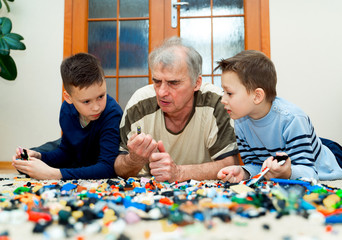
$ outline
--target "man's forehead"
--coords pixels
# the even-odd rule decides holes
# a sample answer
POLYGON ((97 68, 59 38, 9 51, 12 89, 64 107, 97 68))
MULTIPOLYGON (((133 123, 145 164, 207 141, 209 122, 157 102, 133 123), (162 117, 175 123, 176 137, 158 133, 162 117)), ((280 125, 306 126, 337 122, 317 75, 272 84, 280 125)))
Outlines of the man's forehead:
POLYGON ((187 66, 185 62, 180 61, 176 61, 170 64, 168 64, 162 63, 162 62, 156 65, 152 70, 152 74, 157 73, 168 73, 177 74, 186 72, 187 74, 187 66))

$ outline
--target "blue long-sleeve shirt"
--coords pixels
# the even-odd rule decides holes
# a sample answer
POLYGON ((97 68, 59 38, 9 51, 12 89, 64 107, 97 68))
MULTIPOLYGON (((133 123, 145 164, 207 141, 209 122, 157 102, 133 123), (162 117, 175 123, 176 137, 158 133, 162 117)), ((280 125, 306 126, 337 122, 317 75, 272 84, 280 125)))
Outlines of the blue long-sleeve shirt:
POLYGON ((342 179, 342 170, 339 166, 333 153, 324 145, 316 134, 309 118, 302 110, 293 104, 281 98, 276 97, 268 114, 260 120, 254 120, 248 117, 244 117, 234 121, 234 125, 239 149, 241 157, 245 165, 243 167, 253 176, 260 172, 263 163, 269 156, 275 156, 275 152, 286 152, 291 159, 291 168, 292 172, 291 179, 302 177, 324 180, 342 179))
POLYGON ((55 151, 46 152, 42 152, 42 161, 52 167, 59 168, 63 179, 93 179, 110 178, 116 176, 114 169, 114 162, 119 152, 119 145, 120 141, 119 126, 122 115, 122 109, 113 98, 107 95, 107 99, 106 108, 98 119, 89 123, 86 127, 82 128, 79 118, 79 114, 74 105, 63 102, 60 112, 59 122, 63 133, 60 146, 55 151))

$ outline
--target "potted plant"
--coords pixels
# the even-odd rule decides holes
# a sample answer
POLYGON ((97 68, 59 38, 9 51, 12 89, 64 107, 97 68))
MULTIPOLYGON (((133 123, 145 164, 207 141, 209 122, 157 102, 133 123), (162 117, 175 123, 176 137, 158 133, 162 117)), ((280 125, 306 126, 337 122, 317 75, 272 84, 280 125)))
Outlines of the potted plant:
MULTIPOLYGON (((10 55, 10 50, 25 50, 26 48, 25 44, 20 41, 24 39, 21 35, 15 33, 11 33, 12 27, 12 23, 10 19, 6 17, 1 17, 0 20, 0 77, 1 77, 7 80, 15 80, 17 76, 17 70, 15 62, 10 55)), ((15 0, 2 0, 5 4, 8 12, 11 12, 7 1, 13 2, 15 0)), ((2 4, 1 0, 0 1, 0 9, 2 8, 2 4)))

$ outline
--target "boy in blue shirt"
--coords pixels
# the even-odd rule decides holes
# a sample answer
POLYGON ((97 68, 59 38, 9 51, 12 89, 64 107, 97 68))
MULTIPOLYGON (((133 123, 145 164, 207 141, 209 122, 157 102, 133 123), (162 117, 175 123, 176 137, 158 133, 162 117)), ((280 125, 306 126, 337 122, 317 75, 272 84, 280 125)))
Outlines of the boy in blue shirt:
POLYGON ((63 133, 60 145, 57 149, 49 152, 39 152, 31 150, 27 150, 29 161, 20 160, 21 156, 20 149, 16 150, 12 165, 19 171, 37 179, 95 179, 115 177, 114 162, 119 152, 119 145, 120 139, 119 126, 122 115, 122 110, 116 101, 106 93, 106 83, 103 70, 98 59, 91 54, 83 53, 79 53, 64 60, 61 65, 61 74, 65 90, 63 94, 65 100, 61 106, 59 122, 63 133))
POLYGON ((229 166, 219 170, 217 178, 234 183, 249 179, 257 174, 265 167, 271 169, 263 176, 267 179, 273 178, 296 179, 301 177, 325 180, 342 179, 342 149, 340 145, 327 139, 320 139, 316 134, 309 118, 300 108, 289 102, 276 96, 276 85, 277 79, 275 67, 270 59, 262 53, 254 50, 247 50, 227 59, 219 61, 217 69, 222 69, 221 81, 224 94, 221 101, 231 118, 235 120, 234 125, 239 150, 244 166, 229 166), (284 165, 280 166, 273 156, 288 155, 284 165))

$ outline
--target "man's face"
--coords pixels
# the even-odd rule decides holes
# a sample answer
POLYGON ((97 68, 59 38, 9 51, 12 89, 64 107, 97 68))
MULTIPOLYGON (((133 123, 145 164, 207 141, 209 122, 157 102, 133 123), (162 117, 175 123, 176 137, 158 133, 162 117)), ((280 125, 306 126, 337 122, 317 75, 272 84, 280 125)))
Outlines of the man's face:
POLYGON ((199 77, 195 85, 192 82, 188 74, 187 66, 185 62, 181 61, 172 67, 165 67, 161 64, 156 65, 152 72, 152 79, 154 83, 154 87, 156 94, 158 104, 162 111, 169 116, 173 116, 184 113, 192 109, 193 105, 194 91, 200 90, 201 82, 201 77, 199 77))
POLYGON ((77 110, 84 120, 88 122, 93 121, 98 119, 104 110, 106 106, 106 83, 104 80, 102 84, 94 84, 88 87, 89 88, 85 88, 79 89, 81 88, 71 86, 71 92, 70 96, 66 91, 64 94, 65 99, 69 104, 73 104, 77 110))

